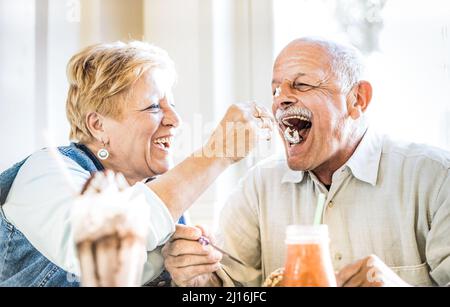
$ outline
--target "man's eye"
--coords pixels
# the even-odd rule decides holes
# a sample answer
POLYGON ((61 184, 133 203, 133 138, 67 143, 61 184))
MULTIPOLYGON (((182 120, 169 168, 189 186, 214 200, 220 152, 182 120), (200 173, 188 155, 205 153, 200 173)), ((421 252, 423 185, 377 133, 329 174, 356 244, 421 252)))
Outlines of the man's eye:
POLYGON ((311 89, 315 87, 309 84, 303 83, 294 83, 294 88, 298 90, 303 92, 311 90, 311 89))

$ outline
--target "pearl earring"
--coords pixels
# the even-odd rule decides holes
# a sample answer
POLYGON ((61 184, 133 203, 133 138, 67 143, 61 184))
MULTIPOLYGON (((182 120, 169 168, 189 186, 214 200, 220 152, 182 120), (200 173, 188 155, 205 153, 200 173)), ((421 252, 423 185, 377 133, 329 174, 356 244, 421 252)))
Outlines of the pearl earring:
POLYGON ((102 160, 106 160, 109 156, 109 151, 105 148, 105 144, 106 143, 102 142, 103 144, 103 148, 100 149, 97 153, 98 158, 102 160))

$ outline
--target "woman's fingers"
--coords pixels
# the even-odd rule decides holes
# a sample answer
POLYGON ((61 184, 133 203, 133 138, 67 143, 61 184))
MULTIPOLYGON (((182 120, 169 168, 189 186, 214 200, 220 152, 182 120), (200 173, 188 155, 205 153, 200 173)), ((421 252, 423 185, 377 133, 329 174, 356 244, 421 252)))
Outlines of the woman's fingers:
POLYGON ((258 135, 265 139, 266 141, 270 141, 272 137, 272 134, 275 120, 274 119, 270 112, 263 106, 261 106, 255 105, 255 109, 256 111, 255 115, 256 119, 258 122, 258 128, 262 131, 259 131, 258 135))
POLYGON ((225 157, 233 162, 236 162, 247 156, 257 145, 257 140, 263 136, 266 140, 270 140, 273 127, 273 118, 271 114, 266 108, 255 103, 241 103, 231 105, 228 109, 220 124, 213 133, 203 150, 208 156, 225 157))

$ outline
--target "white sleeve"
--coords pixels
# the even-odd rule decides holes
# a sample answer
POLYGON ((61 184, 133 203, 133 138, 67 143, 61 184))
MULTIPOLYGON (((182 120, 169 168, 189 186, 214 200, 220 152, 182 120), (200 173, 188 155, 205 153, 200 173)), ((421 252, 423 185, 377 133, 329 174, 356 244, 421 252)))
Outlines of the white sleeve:
POLYGON ((144 183, 138 182, 133 187, 137 193, 142 193, 145 197, 149 206, 151 207, 150 211, 149 221, 150 219, 147 246, 147 251, 153 251, 157 247, 166 243, 171 236, 175 231, 175 223, 168 209, 161 199, 144 183))
MULTIPOLYGON (((75 248, 70 220, 70 214, 75 195, 68 185, 56 163, 48 150, 42 150, 29 157, 20 170, 9 193, 7 201, 3 207, 6 217, 16 228, 22 232, 32 245, 48 259, 66 271, 79 275, 80 271, 75 248)), ((146 248, 150 251, 166 241, 174 231, 175 225, 171 216, 163 202, 146 185, 138 183, 134 187, 137 193, 143 193, 151 209, 149 218, 150 222, 149 237, 146 248)), ((79 191, 91 174, 86 171, 73 160, 64 156, 64 161, 68 168, 72 181, 79 191)))

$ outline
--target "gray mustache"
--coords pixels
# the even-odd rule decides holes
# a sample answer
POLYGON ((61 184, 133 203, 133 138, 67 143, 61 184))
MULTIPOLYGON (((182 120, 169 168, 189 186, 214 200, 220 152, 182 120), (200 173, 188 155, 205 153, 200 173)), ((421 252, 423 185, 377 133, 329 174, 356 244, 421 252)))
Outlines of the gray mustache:
POLYGON ((295 106, 291 106, 284 110, 278 109, 276 112, 275 117, 278 122, 281 122, 281 119, 287 116, 297 115, 298 116, 303 116, 311 120, 312 116, 312 112, 309 109, 295 106))

